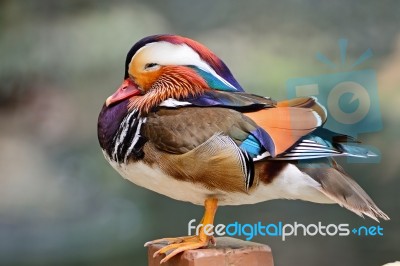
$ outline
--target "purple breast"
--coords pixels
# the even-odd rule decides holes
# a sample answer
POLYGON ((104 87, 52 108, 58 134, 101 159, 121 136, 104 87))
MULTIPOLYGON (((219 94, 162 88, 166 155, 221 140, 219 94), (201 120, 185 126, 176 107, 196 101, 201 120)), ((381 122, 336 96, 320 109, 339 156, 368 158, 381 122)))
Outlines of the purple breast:
POLYGON ((112 148, 112 142, 115 135, 124 117, 127 115, 128 111, 127 107, 128 103, 128 99, 118 103, 114 105, 108 107, 104 104, 98 118, 98 139, 101 147, 110 155, 112 148))

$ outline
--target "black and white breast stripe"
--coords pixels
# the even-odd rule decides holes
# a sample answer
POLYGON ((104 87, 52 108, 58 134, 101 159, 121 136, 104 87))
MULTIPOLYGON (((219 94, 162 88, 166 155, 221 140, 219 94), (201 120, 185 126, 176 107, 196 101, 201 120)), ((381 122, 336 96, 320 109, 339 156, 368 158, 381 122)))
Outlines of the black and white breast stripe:
POLYGON ((142 149, 144 144, 146 140, 140 133, 142 125, 146 122, 146 118, 140 117, 138 110, 133 110, 124 118, 113 140, 113 148, 111 158, 118 163, 126 163, 128 159, 132 156, 138 159, 143 157, 143 153, 142 149))

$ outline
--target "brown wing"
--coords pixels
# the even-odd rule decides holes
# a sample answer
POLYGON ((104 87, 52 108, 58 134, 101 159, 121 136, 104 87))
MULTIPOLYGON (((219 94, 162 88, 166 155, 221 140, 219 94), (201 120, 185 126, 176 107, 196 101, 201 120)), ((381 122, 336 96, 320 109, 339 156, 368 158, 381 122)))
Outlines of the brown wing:
POLYGON ((158 149, 164 152, 176 154, 180 154, 188 152, 196 148, 216 134, 221 133, 230 137, 239 145, 248 136, 250 131, 254 130, 256 126, 252 121, 241 113, 227 108, 211 107, 204 108, 198 107, 184 107, 186 108, 170 109, 163 108, 154 113, 149 114, 147 120, 142 129, 142 134, 158 149))
POLYGON ((238 147, 249 135, 251 131, 256 129, 255 123, 239 112, 231 109, 215 107, 187 107, 174 109, 161 109, 154 113, 149 114, 143 127, 141 133, 148 140, 143 151, 146 155, 144 161, 150 164, 157 163, 165 171, 176 178, 192 182, 198 182, 211 189, 219 189, 227 191, 234 191, 247 192, 253 184, 254 178, 254 170, 253 159, 245 152, 238 147))

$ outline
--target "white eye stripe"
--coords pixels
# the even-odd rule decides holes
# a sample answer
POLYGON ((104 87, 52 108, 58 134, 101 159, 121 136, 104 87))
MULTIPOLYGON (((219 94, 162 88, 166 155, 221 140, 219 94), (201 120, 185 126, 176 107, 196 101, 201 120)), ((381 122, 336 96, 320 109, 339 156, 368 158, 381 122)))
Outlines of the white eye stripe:
POLYGON ((141 57, 145 58, 146 62, 155 63, 162 65, 192 65, 197 67, 202 70, 211 74, 227 86, 232 88, 236 90, 236 88, 231 84, 215 72, 215 70, 211 67, 203 60, 201 58, 198 53, 186 44, 174 44, 163 41, 158 42, 149 43, 139 49, 132 58, 131 63, 136 57, 141 57))

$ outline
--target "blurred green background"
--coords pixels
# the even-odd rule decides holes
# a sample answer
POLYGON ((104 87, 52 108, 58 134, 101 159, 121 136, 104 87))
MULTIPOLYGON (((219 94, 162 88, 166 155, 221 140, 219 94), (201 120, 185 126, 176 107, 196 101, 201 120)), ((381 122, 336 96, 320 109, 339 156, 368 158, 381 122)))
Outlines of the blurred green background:
MULTIPOLYGON (((125 56, 131 45, 144 36, 159 33, 183 34, 205 44, 224 60, 247 91, 282 99, 286 98, 286 82, 289 78, 327 74, 335 72, 316 60, 315 53, 322 52, 337 63, 341 61, 337 39, 349 39, 348 62, 352 62, 368 48, 374 50, 374 57, 354 69, 376 69, 384 128, 379 132, 363 135, 361 139, 382 151, 380 164, 349 164, 344 166, 392 220, 380 223, 384 230, 384 237, 292 237, 285 241, 272 237, 259 237, 254 240, 272 246, 276 265, 379 265, 400 259, 399 193, 400 183, 400 118, 400 15, 400 1, 388 1, 220 1, 76 1, 12 1, 2 0, 0 6, 0 265, 146 265, 146 251, 142 243, 160 237, 186 235, 188 221, 201 218, 203 209, 188 203, 178 202, 138 187, 121 178, 105 161, 98 144, 96 132, 97 116, 104 101, 122 82, 125 56)), ((294 222, 307 223, 348 223, 352 226, 377 224, 370 219, 363 219, 338 206, 279 200, 249 206, 220 207, 216 223, 294 222)))

